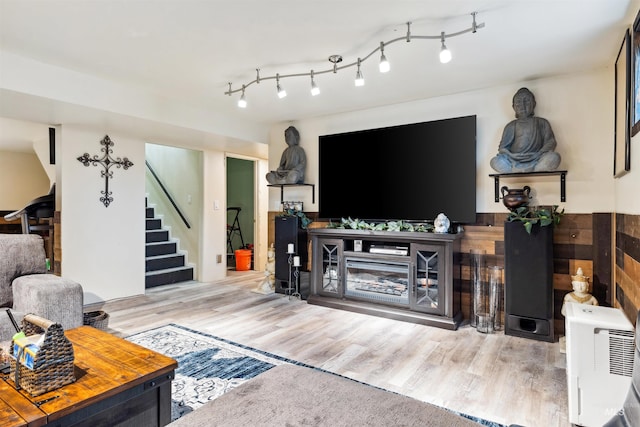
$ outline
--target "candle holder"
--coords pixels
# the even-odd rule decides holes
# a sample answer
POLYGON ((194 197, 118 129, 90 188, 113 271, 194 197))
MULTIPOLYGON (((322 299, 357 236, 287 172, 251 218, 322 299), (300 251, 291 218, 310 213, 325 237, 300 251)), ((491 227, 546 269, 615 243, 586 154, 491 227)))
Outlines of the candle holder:
POLYGON ((293 290, 292 281, 292 270, 293 260, 294 262, 293 256, 295 253, 295 247, 294 243, 290 243, 287 245, 288 263, 288 287, 285 293, 291 296, 293 290))
POLYGON ((293 253, 289 253, 288 263, 289 267, 289 278, 287 291, 289 298, 294 297, 301 299, 301 295, 299 292, 299 269, 301 265, 299 256, 293 256, 293 253), (294 269, 292 275, 292 268, 294 269))
POLYGON ((299 291, 299 268, 301 267, 294 265, 294 273, 293 271, 295 286, 295 292, 292 293, 289 298, 294 297, 300 300, 301 299, 301 295, 299 291))
POLYGON ((297 255, 294 256, 295 252, 292 251, 293 247, 293 243, 290 243, 287 253, 289 254, 289 259, 286 261, 289 265, 289 285, 286 292, 289 296, 290 301, 292 296, 302 300, 302 296, 300 294, 300 257, 297 255), (293 268, 293 274, 291 273, 293 268))
POLYGON ((286 292, 287 295, 291 296, 292 290, 293 292, 292 281, 292 273, 293 257, 293 253, 288 253, 288 286, 286 292))

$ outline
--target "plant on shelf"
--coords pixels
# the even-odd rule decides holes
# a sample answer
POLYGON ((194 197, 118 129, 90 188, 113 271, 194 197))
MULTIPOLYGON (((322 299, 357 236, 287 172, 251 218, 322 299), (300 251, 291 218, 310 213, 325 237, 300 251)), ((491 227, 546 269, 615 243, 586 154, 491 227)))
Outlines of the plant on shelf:
POLYGON ((432 224, 415 224, 403 221, 389 221, 377 223, 369 223, 363 220, 357 219, 353 219, 349 218, 342 218, 339 223, 330 222, 327 228, 342 229, 367 230, 380 231, 398 231, 421 232, 428 232, 433 231, 434 228, 432 224))
POLYGON ((312 221, 303 211, 292 209, 285 209, 283 212, 284 215, 289 216, 297 216, 301 221, 301 228, 303 229, 307 229, 308 225, 313 222, 312 221))
POLYGON ((554 226, 559 224, 561 219, 564 214, 564 209, 558 210, 558 205, 554 205, 550 208, 537 206, 533 207, 527 206, 522 206, 512 210, 507 217, 507 222, 514 222, 519 221, 523 223, 528 234, 531 234, 532 229, 535 224, 540 224, 540 226, 554 226))

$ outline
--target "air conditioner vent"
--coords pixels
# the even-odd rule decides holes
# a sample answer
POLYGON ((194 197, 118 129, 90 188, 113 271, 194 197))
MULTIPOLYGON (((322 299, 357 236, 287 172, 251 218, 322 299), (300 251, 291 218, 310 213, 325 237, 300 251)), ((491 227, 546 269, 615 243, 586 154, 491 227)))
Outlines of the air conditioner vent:
POLYGON ((632 376, 634 355, 634 335, 633 331, 615 330, 609 330, 609 352, 610 366, 609 370, 611 374, 620 375, 630 377, 632 376))

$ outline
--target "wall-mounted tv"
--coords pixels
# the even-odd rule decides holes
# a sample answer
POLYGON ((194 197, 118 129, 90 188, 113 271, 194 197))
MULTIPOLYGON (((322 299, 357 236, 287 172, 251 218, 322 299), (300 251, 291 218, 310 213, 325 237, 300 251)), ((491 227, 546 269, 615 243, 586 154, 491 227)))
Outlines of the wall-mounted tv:
POLYGON ((319 136, 319 217, 325 219, 356 218, 373 221, 391 220, 432 221, 441 212, 445 213, 452 223, 475 223, 476 205, 476 115, 434 121, 329 135, 319 136))

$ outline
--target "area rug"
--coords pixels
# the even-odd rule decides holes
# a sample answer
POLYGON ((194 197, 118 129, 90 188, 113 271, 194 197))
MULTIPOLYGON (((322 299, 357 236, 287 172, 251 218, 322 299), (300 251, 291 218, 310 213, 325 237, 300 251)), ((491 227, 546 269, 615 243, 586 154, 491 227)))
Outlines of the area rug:
MULTIPOLYGON (((243 383, 278 365, 289 364, 311 367, 302 363, 207 334, 174 324, 171 324, 128 336, 128 340, 173 358, 179 363, 172 385, 172 420, 175 420, 211 401, 243 383)), ((459 414, 483 426, 494 427, 505 427, 500 424, 464 414, 459 414)))

